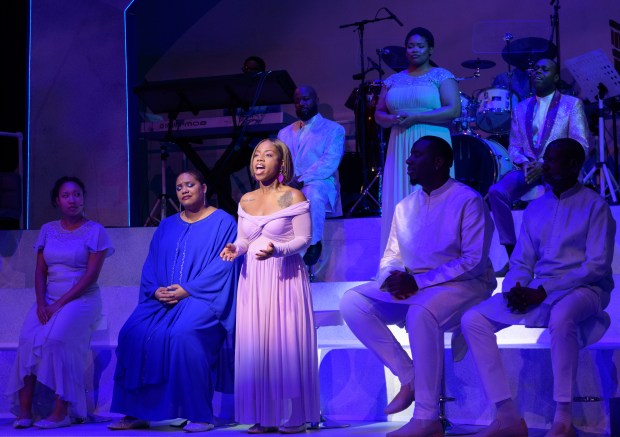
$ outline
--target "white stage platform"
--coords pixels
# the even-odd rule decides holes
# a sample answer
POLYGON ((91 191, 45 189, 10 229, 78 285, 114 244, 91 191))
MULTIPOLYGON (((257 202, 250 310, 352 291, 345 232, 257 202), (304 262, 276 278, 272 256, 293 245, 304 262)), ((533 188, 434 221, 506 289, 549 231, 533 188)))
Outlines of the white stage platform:
MULTIPOLYGON (((111 431, 106 428, 106 424, 91 424, 77 425, 67 428, 43 431, 33 428, 22 430, 15 430, 10 427, 12 420, 0 420, 0 435, 4 436, 37 437, 46 436, 68 436, 91 437, 138 436, 147 437, 157 435, 170 435, 174 434, 187 436, 188 434, 178 428, 170 426, 160 426, 145 430, 123 431, 111 431)), ((319 437, 348 437, 352 436, 375 437, 384 437, 386 433, 397 429, 402 426, 403 422, 354 422, 348 422, 349 427, 332 429, 310 430, 305 435, 319 437)), ((217 428, 207 433, 197 434, 211 437, 229 437, 245 435, 249 425, 240 425, 226 428, 217 428)), ((529 428, 529 437, 543 437, 547 431, 529 428)), ((597 437, 601 434, 579 433, 579 437, 597 437)))
MULTIPOLYGON (((366 350, 344 325, 320 327, 318 331, 321 364, 320 369, 322 411, 330 419, 344 421, 407 421, 411 416, 411 408, 397 415, 386 417, 382 411, 387 402, 398 391, 399 383, 370 352, 366 350)), ((108 414, 111 399, 112 377, 116 361, 114 354, 118 331, 137 302, 137 291, 141 269, 154 228, 113 228, 108 231, 118 252, 106 261, 99 282, 103 289, 106 323, 93 337, 93 361, 88 377, 92 407, 99 414, 108 414)), ((327 221, 324 243, 324 254, 316 271, 318 281, 312 285, 315 311, 336 310, 341 294, 361 281, 369 280, 374 274, 379 260, 379 218, 337 219, 327 221)), ((600 397, 602 401, 575 403, 575 423, 581 430, 597 434, 609 434, 613 426, 620 427, 612 421, 620 419, 620 298, 615 291, 609 309, 613 326, 598 344, 581 352, 578 382, 578 396, 600 397)), ((532 330, 516 327, 500 333, 498 337, 515 396, 530 427, 543 429, 549 426, 553 417, 554 404, 551 398, 551 374, 547 339, 544 330, 532 330)), ((25 312, 34 301, 34 255, 32 246, 39 231, 0 231, 0 297, 3 301, 0 314, 4 329, 0 330, 0 379, 5 380, 14 359, 17 337, 25 312)), ((457 398, 446 406, 447 415, 453 422, 483 425, 491 420, 493 411, 485 397, 469 355, 461 363, 452 363, 448 347, 446 353, 446 386, 448 395, 457 398)), ((506 256, 494 237, 492 260, 497 269, 506 262, 506 256)), ((395 327, 393 331, 404 346, 408 343, 405 331, 395 327)), ((614 272, 620 285, 620 252, 616 251, 614 272)), ((0 416, 9 416, 7 399, 0 399, 0 416)), ((223 405, 218 397, 216 409, 222 408, 222 416, 229 413, 223 405)), ((372 431, 360 427, 360 435, 374 435, 372 431)), ((613 208, 615 218, 620 224, 620 208, 613 208)), ((340 435, 357 435, 344 430, 333 430, 340 435)), ((381 434, 396 427, 384 425, 381 434)), ((521 212, 515 212, 515 220, 520 223, 521 212)), ((5 428, 0 424, 0 435, 4 435, 5 428)), ((93 425, 83 425, 84 431, 93 425)))

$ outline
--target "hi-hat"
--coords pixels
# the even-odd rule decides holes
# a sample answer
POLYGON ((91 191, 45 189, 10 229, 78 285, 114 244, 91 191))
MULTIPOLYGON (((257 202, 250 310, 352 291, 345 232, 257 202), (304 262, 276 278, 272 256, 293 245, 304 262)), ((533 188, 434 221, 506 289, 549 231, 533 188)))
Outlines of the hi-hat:
POLYGON ((552 42, 543 38, 535 37, 527 37, 514 40, 502 50, 502 58, 509 64, 523 70, 530 68, 534 63, 543 58, 553 59, 557 53, 557 48, 552 42))
POLYGON ((478 58, 479 59, 472 60, 468 60, 461 63, 461 64, 464 68, 471 69, 488 69, 493 67, 497 64, 495 62, 488 60, 482 60, 478 58))

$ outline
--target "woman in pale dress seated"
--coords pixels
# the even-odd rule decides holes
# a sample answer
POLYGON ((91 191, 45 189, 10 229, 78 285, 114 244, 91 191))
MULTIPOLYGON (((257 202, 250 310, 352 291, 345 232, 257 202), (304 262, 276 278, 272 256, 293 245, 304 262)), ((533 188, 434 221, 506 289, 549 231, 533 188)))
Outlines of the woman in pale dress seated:
POLYGON ((106 257, 112 255, 114 250, 103 226, 84 217, 84 184, 76 177, 61 177, 55 184, 51 192, 52 204, 60 210, 61 219, 43 225, 36 243, 37 257, 35 275, 36 302, 28 313, 20 334, 16 360, 9 378, 7 393, 12 399, 17 419, 13 424, 14 428, 27 428, 34 425, 40 428, 57 428, 71 425, 71 417, 84 419, 87 415, 85 381, 85 372, 91 335, 101 314, 102 305, 100 291, 97 280, 106 257))
POLYGON ((380 126, 391 129, 383 175, 382 198, 381 241, 380 245, 381 255, 386 246, 396 204, 412 192, 413 188, 406 173, 406 161, 410 154, 411 148, 417 139, 428 135, 440 137, 452 144, 449 126, 452 119, 460 115, 461 109, 458 85, 453 74, 445 69, 437 67, 431 60, 434 49, 434 37, 430 31, 420 26, 411 30, 405 38, 406 57, 409 63, 408 68, 387 78, 384 82, 376 107, 375 120, 380 126))
POLYGON ((306 432, 306 422, 319 422, 318 364, 310 285, 302 257, 311 240, 311 222, 308 202, 301 192, 285 185, 295 173, 288 148, 282 141, 266 139, 260 142, 254 151, 250 166, 251 172, 260 185, 258 189, 244 195, 240 202, 237 240, 222 251, 221 258, 231 261, 241 255, 246 254, 239 281, 238 292, 235 361, 235 413, 238 422, 252 424, 248 432, 254 434, 273 432, 292 433, 306 432))

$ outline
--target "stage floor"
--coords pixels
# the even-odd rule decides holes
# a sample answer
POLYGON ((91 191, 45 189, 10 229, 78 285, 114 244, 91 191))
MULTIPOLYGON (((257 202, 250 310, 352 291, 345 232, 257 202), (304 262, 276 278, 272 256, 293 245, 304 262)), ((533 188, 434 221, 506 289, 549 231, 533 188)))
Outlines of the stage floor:
MULTIPOLYGON (((12 419, 2 418, 0 422, 0 436, 72 436, 89 437, 140 436, 153 436, 165 434, 189 435, 181 429, 169 426, 154 427, 147 430, 113 431, 107 429, 107 423, 98 423, 79 425, 53 430, 42 430, 34 428, 16 430, 11 427, 12 419)), ((350 426, 346 428, 311 430, 307 431, 305 435, 313 435, 317 437, 346 437, 350 436, 383 437, 389 432, 397 429, 402 426, 405 422, 349 422, 350 426)), ((240 425, 235 427, 217 428, 209 432, 197 434, 212 437, 223 437, 237 435, 247 435, 248 425, 240 425)), ((529 437, 544 437, 547 430, 529 429, 529 437)), ((605 436, 602 434, 578 433, 578 437, 594 437, 605 436)), ((473 431, 481 428, 471 426, 463 428, 473 431)), ((450 434, 454 435, 468 435, 466 434, 450 434)))

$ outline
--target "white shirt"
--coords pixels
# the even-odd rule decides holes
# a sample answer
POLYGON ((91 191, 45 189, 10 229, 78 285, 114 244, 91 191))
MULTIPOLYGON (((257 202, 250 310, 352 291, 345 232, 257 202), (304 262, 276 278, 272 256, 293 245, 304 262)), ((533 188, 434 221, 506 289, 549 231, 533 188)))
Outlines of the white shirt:
POLYGON ((561 194, 559 198, 549 190, 540 198, 532 202, 524 212, 523 221, 517 244, 510 260, 510 269, 502 284, 502 292, 507 292, 519 282, 521 286, 532 288, 543 287, 547 294, 546 299, 538 306, 522 314, 510 313, 502 296, 495 296, 476 308, 489 319, 508 324, 523 324, 530 327, 547 327, 551 309, 554 304, 576 288, 587 288, 598 294, 601 300, 601 312, 580 325, 582 344, 589 344, 601 337, 607 328, 608 318, 602 311, 609 303, 610 293, 614 286, 611 263, 613 256, 616 225, 608 205, 604 199, 591 189, 577 185, 561 194))
POLYGON ((554 95, 554 91, 548 95, 543 97, 536 96, 536 103, 532 125, 533 141, 539 148, 539 134, 544 126, 545 121, 549 107, 554 95))
POLYGON ((344 150, 344 128, 339 124, 324 118, 319 114, 304 122, 298 121, 282 129, 278 134, 278 138, 286 144, 290 150, 293 159, 295 174, 300 176, 299 180, 307 183, 317 180, 326 180, 334 181, 344 150))
POLYGON ((496 281, 488 255, 494 227, 487 207, 479 193, 462 183, 449 179, 444 185, 427 195, 420 187, 396 205, 389 240, 375 281, 356 287, 357 292, 379 300, 401 304, 417 304, 425 307, 434 314, 440 324, 448 320, 489 296, 496 286, 496 281), (393 270, 408 271, 413 275, 419 288, 417 293, 405 300, 395 300, 389 293, 379 290, 380 286, 393 270), (439 294, 445 295, 445 299, 436 299, 439 294))

